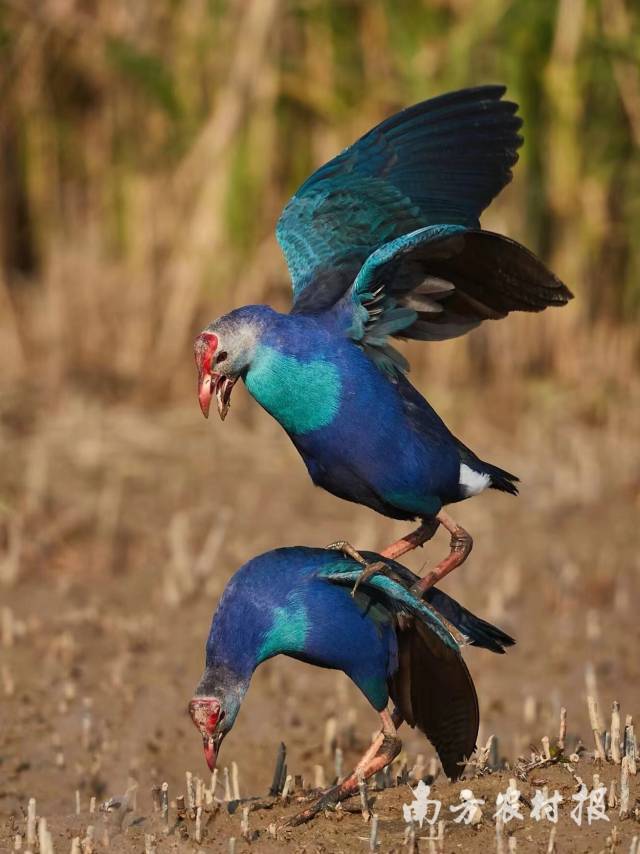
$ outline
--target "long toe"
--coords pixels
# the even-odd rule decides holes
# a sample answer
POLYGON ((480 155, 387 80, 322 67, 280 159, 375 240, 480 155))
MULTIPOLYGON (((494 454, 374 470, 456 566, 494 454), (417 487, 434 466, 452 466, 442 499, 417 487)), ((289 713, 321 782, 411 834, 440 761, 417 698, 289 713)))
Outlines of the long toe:
POLYGON ((340 552, 363 566, 366 566, 366 560, 355 547, 348 542, 343 540, 339 540, 330 544, 325 548, 328 550, 334 550, 340 552))
POLYGON ((374 575, 378 573, 382 574, 402 584, 405 583, 394 570, 382 561, 374 561, 366 564, 356 581, 352 590, 352 596, 354 596, 359 586, 364 583, 374 575))
POLYGON ((296 814, 284 822, 284 827, 294 827, 309 822, 317 815, 325 810, 334 808, 345 796, 342 785, 338 784, 327 791, 313 802, 310 806, 296 814))
MULTIPOLYGON (((325 810, 334 808, 338 803, 355 794, 358 790, 359 783, 357 771, 353 771, 345 780, 331 788, 304 810, 296 814, 284 823, 283 827, 293 827, 308 822, 325 810)), ((402 747, 402 741, 395 735, 386 734, 377 752, 372 756, 365 755, 358 765, 362 778, 367 779, 390 764, 400 752, 402 747)))

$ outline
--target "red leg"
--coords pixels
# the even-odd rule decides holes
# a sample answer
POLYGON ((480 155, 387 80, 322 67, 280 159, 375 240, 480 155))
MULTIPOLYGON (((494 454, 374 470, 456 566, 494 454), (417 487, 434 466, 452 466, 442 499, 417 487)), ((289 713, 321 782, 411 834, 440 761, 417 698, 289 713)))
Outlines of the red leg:
POLYGON ((413 585, 412 590, 416 595, 421 596, 430 588, 465 561, 472 549, 473 541, 468 532, 459 525, 449 516, 441 510, 435 518, 451 533, 450 548, 450 554, 436 565, 433 570, 413 585))
POLYGON ((353 772, 342 782, 331 788, 310 806, 294 816, 286 822, 286 826, 296 826, 307 822, 314 818, 317 814, 335 805, 358 791, 359 777, 367 779, 390 764, 400 751, 402 744, 397 735, 397 728, 402 723, 402 719, 396 710, 392 717, 386 710, 381 713, 382 727, 381 731, 376 737, 367 751, 357 764, 353 772))
POLYGON ((422 545, 433 537, 440 523, 438 516, 433 518, 423 522, 417 529, 406 536, 397 540, 380 552, 381 556, 392 560, 396 560, 406 553, 422 545))
MULTIPOLYGON (((439 524, 451 533, 450 554, 410 589, 418 597, 465 561, 472 549, 473 541, 469 533, 442 509, 436 516, 425 521, 414 531, 393 543, 380 552, 381 557, 394 560, 430 540, 436 532, 439 524)), ((393 578, 393 570, 380 561, 368 564, 355 548, 344 541, 340 541, 328 547, 339 550, 351 557, 363 565, 363 571, 356 583, 352 592, 355 593, 359 585, 376 573, 381 573, 393 578)))

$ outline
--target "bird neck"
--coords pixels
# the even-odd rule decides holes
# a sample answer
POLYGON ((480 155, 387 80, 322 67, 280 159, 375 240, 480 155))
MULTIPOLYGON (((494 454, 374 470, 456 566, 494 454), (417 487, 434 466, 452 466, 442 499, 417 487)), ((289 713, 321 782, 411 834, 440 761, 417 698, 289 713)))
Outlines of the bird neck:
POLYGON ((235 693, 247 687, 255 668, 260 661, 260 651, 264 636, 272 622, 271 595, 282 586, 278 576, 268 584, 266 578, 256 579, 248 564, 228 582, 213 617, 206 646, 206 677, 209 683, 214 682, 235 693))

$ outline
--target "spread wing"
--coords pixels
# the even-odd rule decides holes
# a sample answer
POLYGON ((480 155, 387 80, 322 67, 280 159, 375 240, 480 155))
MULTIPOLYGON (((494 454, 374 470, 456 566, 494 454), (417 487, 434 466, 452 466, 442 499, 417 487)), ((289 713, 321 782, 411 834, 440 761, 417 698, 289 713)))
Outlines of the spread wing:
POLYGON ((366 259, 379 247, 417 230, 442 223, 476 228, 482 211, 512 178, 511 169, 517 159, 517 150, 523 139, 517 134, 521 124, 516 104, 501 100, 506 88, 500 86, 484 86, 450 93, 419 103, 387 119, 309 177, 287 204, 278 222, 277 236, 289 266, 294 291, 294 311, 316 312, 334 305, 348 290, 366 259))
POLYGON ((348 332, 382 368, 391 373, 408 369, 406 361, 389 343, 390 336, 434 341, 457 337, 473 329, 485 320, 503 318, 513 311, 538 312, 548 307, 564 305, 572 296, 571 292, 534 254, 518 243, 504 236, 487 231, 455 225, 436 225, 423 228, 389 242, 373 252, 361 268, 352 286, 338 306, 348 332))

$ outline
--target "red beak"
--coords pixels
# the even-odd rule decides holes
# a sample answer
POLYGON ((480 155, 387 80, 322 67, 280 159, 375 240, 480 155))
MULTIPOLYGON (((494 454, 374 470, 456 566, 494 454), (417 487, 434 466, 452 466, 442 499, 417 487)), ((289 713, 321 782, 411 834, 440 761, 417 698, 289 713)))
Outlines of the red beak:
POLYGON ((211 736, 203 738, 203 742, 205 758, 210 771, 213 772, 216 766, 217 758, 217 745, 214 737, 211 736))
POLYGON ((211 400, 214 392, 214 386, 212 366, 218 343, 218 337, 211 332, 203 331, 196 339, 194 343, 194 354, 198 375, 198 395, 200 406, 204 416, 208 417, 211 400))
POLYGON ((229 410, 231 393, 236 382, 236 378, 228 377, 216 372, 210 373, 200 371, 199 376, 198 397, 201 410, 206 419, 208 418, 211 402, 215 394, 217 407, 221 420, 224 420, 229 410))
POLYGON ((203 373, 199 375, 198 397, 201 410, 205 418, 208 418, 211 402, 213 395, 213 378, 211 374, 207 373, 203 373))

